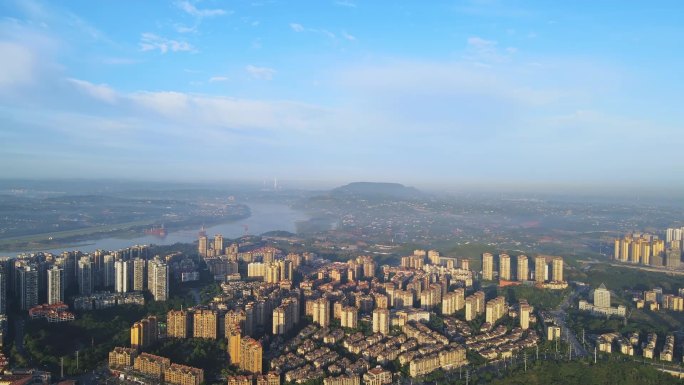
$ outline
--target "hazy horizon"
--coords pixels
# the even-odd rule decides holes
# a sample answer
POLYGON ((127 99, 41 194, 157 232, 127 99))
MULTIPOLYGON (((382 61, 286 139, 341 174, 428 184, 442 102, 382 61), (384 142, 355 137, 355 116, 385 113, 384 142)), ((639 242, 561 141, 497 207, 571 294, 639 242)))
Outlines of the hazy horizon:
POLYGON ((272 183, 273 178, 302 185, 331 187, 355 181, 396 182, 425 189, 550 192, 582 194, 684 196, 684 172, 681 98, 683 55, 675 49, 684 37, 680 16, 684 5, 670 0, 657 5, 612 1, 590 4, 480 0, 431 3, 342 1, 308 3, 193 1, 140 3, 112 2, 16 0, 0 3, 0 158, 2 179, 103 179, 225 183, 229 180, 272 183))

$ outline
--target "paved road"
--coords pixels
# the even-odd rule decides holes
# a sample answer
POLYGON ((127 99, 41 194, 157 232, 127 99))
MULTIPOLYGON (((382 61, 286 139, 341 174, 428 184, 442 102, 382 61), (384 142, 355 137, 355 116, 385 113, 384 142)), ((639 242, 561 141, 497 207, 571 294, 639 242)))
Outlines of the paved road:
POLYGON ((573 356, 581 357, 585 357, 589 354, 584 348, 572 330, 567 327, 566 318, 567 320, 567 310, 571 303, 571 301, 575 301, 576 294, 573 290, 569 295, 565 297, 563 301, 556 310, 550 312, 556 322, 561 328, 566 336, 567 340, 572 346, 573 356))

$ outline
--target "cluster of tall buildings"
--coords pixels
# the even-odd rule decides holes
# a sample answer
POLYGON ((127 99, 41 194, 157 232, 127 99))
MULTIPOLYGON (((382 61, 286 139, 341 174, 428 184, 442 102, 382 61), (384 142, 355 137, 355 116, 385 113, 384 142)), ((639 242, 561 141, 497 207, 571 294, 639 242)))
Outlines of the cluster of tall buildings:
POLYGON ((110 281, 114 283, 114 288, 117 293, 148 290, 152 295, 155 301, 164 301, 168 299, 169 287, 169 268, 166 262, 157 257, 153 259, 149 260, 138 258, 131 260, 114 260, 112 272, 114 277, 110 281))
POLYGON ((198 254, 202 257, 214 257, 224 255, 237 254, 237 244, 234 243, 224 248, 224 237, 220 234, 216 234, 212 241, 205 235, 200 235, 198 242, 198 254))
POLYGON ((65 301, 65 294, 69 288, 80 296, 90 296, 97 290, 114 290, 121 292, 149 290, 157 301, 162 301, 168 298, 168 284, 169 274, 168 267, 164 261, 158 258, 148 260, 149 250, 147 246, 136 246, 113 252, 97 251, 87 254, 76 251, 64 252, 58 255, 43 253, 24 255, 14 258, 6 257, 0 258, 0 313, 6 313, 8 294, 15 299, 20 310, 27 310, 39 304, 57 304, 65 301))
MULTIPOLYGON (((565 282, 563 273, 564 263, 562 257, 540 255, 534 258, 534 271, 533 269, 534 281, 538 284, 543 284, 546 282, 558 283, 565 282)), ((525 255, 517 255, 515 264, 512 261, 512 257, 504 253, 498 255, 498 276, 500 280, 506 281, 510 281, 514 280, 522 282, 530 280, 529 258, 525 255), (515 265, 515 269, 511 268, 515 265)), ((495 258, 493 254, 485 252, 482 256, 482 276, 484 280, 494 280, 495 272, 495 258)))
POLYGON ((663 266, 664 259, 665 255, 666 245, 665 241, 654 235, 634 233, 635 234, 629 234, 622 238, 614 240, 614 258, 619 261, 647 265, 663 266))

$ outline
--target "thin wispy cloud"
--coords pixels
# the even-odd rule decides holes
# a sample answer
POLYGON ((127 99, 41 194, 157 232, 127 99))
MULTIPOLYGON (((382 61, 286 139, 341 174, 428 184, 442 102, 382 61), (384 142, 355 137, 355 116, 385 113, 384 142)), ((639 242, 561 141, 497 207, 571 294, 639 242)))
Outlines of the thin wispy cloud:
POLYGON ((115 91, 109 86, 105 84, 94 84, 90 82, 74 78, 70 78, 66 80, 73 84, 81 91, 96 99, 109 103, 115 103, 117 100, 117 95, 115 91))
POLYGON ((517 53, 518 49, 513 47, 500 48, 498 42, 494 40, 491 40, 476 36, 472 36, 466 39, 468 49, 469 59, 478 63, 482 66, 487 66, 496 63, 506 62, 510 60, 513 54, 517 53))
POLYGON ((199 18, 203 18, 219 16, 225 15, 229 13, 229 12, 223 9, 210 9, 208 8, 204 9, 200 9, 195 6, 192 1, 177 1, 176 4, 177 7, 185 12, 190 15, 199 18))
POLYGON ((139 45, 141 51, 153 51, 157 50, 161 53, 164 54, 168 52, 195 52, 196 50, 191 44, 185 41, 165 38, 152 33, 142 33, 139 45))
POLYGON ((229 78, 225 76, 214 76, 208 79, 210 83, 220 82, 224 82, 229 80, 229 78))
MULTIPOLYGON (((290 23, 289 25, 292 30, 297 33, 307 32, 319 34, 323 35, 333 40, 337 38, 336 34, 326 29, 309 28, 305 27, 301 24, 297 23, 290 23)), ((350 40, 356 39, 351 35, 347 34, 343 32, 345 39, 350 40)))
POLYGON ((251 65, 247 65, 245 69, 251 78, 261 80, 272 80, 273 76, 276 72, 274 69, 266 67, 262 67, 251 65))
POLYGON ((356 37, 346 32, 347 31, 342 31, 342 37, 343 37, 347 40, 351 41, 355 41, 356 39, 356 37))
POLYGON ((295 23, 290 23, 290 25, 289 25, 292 30, 296 32, 304 32, 305 30, 305 29, 301 24, 295 23))

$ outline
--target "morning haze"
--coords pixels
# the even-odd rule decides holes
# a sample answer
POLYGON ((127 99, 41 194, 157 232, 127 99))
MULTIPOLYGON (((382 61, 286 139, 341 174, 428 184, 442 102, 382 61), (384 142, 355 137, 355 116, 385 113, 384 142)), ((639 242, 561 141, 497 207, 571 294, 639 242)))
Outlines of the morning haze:
POLYGON ((309 1, 247 0, 92 1, 0 0, 0 385, 109 385, 663 385, 684 384, 684 175, 681 94, 683 87, 684 2, 495 0, 410 1, 325 0, 309 1))

